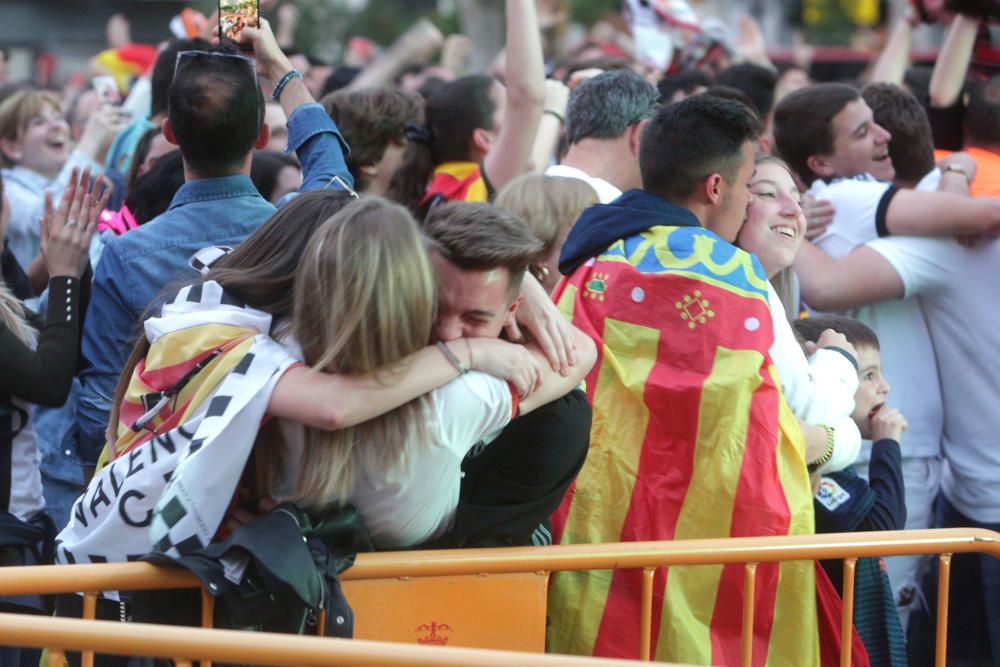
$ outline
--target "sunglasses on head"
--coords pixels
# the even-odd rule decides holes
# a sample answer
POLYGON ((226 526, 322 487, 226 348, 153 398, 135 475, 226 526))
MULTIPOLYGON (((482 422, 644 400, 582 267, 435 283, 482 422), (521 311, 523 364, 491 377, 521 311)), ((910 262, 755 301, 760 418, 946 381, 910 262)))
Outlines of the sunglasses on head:
POLYGON ((198 50, 185 50, 177 52, 173 77, 176 78, 178 72, 181 68, 183 63, 192 62, 198 58, 225 58, 237 60, 246 63, 253 75, 256 82, 256 63, 255 59, 241 55, 222 52, 198 50))

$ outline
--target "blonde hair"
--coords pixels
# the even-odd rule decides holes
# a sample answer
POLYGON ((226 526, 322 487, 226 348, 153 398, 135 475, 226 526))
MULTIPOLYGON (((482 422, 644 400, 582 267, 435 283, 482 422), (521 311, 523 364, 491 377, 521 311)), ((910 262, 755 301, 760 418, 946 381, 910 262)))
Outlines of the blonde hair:
MULTIPOLYGON (((28 347, 34 347, 37 339, 37 331, 26 322, 24 306, 18 298, 13 294, 5 283, 2 277, 0 277, 0 324, 6 327, 17 338, 28 347)), ((0 220, 2 220, 5 210, 9 204, 4 196, 4 183, 0 177, 0 220)), ((2 244, 2 238, 0 238, 0 244, 2 244)))
POLYGON ((29 347, 34 347, 37 339, 37 331, 26 322, 24 308, 20 300, 16 298, 5 283, 0 278, 0 323, 12 332, 15 337, 29 347))
MULTIPOLYGON (((28 89, 20 91, 10 96, 0 104, 0 140, 18 141, 26 130, 31 119, 38 115, 44 107, 49 106, 61 113, 61 104, 57 95, 51 92, 28 89)), ((4 152, 0 150, 0 161, 7 167, 13 167, 16 163, 8 157, 4 152)))
MULTIPOLYGON (((348 205, 318 229, 305 252, 295 280, 293 331, 307 364, 321 371, 350 374, 377 373, 380 382, 391 383, 400 371, 403 358, 427 346, 436 314, 435 280, 416 222, 405 208, 373 196, 348 205)), ((364 469, 391 470, 400 464, 406 442, 423 440, 426 396, 414 400, 382 416, 354 427, 331 432, 307 427, 295 500, 309 508, 321 508, 346 501, 352 492, 358 464, 364 469)))
POLYGON ((500 192, 496 200, 496 205, 518 216, 527 222, 533 233, 544 245, 542 255, 548 255, 558 242, 562 230, 571 228, 584 210, 599 201, 596 191, 587 183, 581 179, 528 174, 514 179, 500 192))
POLYGON ((799 313, 799 305, 796 299, 795 281, 795 277, 793 269, 789 267, 780 271, 770 279, 771 284, 775 291, 781 301, 786 318, 789 322, 793 322, 798 319, 799 313))

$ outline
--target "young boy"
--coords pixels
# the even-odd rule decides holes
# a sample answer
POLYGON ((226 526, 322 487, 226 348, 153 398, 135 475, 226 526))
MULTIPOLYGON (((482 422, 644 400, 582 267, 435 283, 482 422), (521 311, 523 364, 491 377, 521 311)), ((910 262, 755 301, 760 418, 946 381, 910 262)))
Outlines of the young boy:
MULTIPOLYGON (((881 374, 880 351, 877 335, 866 325, 851 318, 832 316, 811 318, 795 321, 794 327, 804 340, 815 342, 824 330, 833 329, 844 334, 857 351, 860 381, 855 397, 855 409, 852 415, 863 438, 873 441, 868 482, 850 468, 822 476, 814 501, 817 533, 904 529, 906 513, 899 441, 908 424, 901 412, 885 405, 890 386, 881 374)), ((856 565, 854 623, 867 651, 872 666, 905 667, 907 662, 905 642, 888 576, 881 558, 860 558, 856 565)), ((820 562, 839 592, 843 590, 843 565, 838 559, 820 562)))

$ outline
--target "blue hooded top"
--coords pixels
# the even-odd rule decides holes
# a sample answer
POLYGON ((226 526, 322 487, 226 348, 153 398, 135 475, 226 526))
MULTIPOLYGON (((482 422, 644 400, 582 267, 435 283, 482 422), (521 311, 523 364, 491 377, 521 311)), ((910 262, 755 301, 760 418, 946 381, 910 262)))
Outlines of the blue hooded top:
POLYGON ((599 204, 586 209, 572 229, 565 242, 560 257, 559 270, 564 275, 569 275, 590 258, 595 257, 610 247, 618 240, 630 237, 654 226, 689 227, 701 227, 700 222, 694 214, 659 197, 639 189, 633 189, 624 193, 610 204, 599 204))

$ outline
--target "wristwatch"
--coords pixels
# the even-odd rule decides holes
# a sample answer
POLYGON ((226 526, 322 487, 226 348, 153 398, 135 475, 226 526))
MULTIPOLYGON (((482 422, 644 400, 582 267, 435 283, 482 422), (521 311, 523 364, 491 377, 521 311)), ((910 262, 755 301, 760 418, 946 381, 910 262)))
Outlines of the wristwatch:
POLYGON ((971 182, 968 172, 965 167, 959 164, 955 163, 948 163, 942 168, 944 172, 953 172, 958 173, 964 176, 966 180, 971 182))

